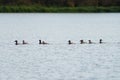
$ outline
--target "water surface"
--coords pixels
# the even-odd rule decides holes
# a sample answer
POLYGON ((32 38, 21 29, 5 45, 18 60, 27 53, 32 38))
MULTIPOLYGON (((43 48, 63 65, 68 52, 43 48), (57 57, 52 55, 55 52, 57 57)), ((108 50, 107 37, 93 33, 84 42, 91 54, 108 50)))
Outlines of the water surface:
POLYGON ((10 13, 12 14, 0 14, 0 69, 0 80, 120 80, 120 36, 120 22, 120 14, 118 13, 103 13, 97 14, 93 13, 75 14, 69 13, 71 14, 56 14, 52 13, 48 14, 49 13, 43 14, 33 14, 35 13, 29 14, 16 14, 10 13), (23 40, 29 42, 29 45, 17 45, 19 46, 14 45, 14 40, 18 40, 20 42, 23 40), (79 39, 84 39, 87 43, 89 39, 96 43, 97 44, 79 44, 79 39), (49 45, 39 45, 38 42, 39 38, 40 39, 44 40, 50 43, 49 45), (72 45, 68 45, 67 42, 69 39, 76 43, 76 44, 72 45), (106 43, 102 44, 99 44, 99 39, 104 39, 102 40, 106 43))

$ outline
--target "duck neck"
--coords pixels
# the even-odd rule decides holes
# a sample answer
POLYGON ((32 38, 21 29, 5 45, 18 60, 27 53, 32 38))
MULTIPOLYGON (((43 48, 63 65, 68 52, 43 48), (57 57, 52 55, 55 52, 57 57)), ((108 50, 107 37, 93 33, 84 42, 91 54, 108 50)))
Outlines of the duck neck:
POLYGON ((69 39, 68 44, 71 44, 71 41, 69 39))
POLYGON ((39 40, 39 44, 42 44, 41 40, 39 40))
POLYGON ((102 43, 102 39, 100 39, 100 45, 102 43))
POLYGON ((83 44, 83 40, 80 40, 80 43, 83 44))
POLYGON ((90 39, 89 42, 90 45, 92 43, 90 39))
POLYGON ((23 44, 25 44, 25 41, 23 39, 23 44))
POLYGON ((15 41, 15 45, 18 45, 18 41, 15 41))

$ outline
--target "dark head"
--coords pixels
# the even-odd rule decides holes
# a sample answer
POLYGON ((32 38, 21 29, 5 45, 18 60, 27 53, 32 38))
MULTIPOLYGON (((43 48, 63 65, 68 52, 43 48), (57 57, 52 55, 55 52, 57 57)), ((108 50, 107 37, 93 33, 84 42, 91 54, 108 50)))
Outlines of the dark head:
POLYGON ((43 41, 39 40, 39 44, 42 44, 42 42, 43 41))
POLYGON ((70 39, 69 41, 68 39, 68 44, 72 44, 70 39))
POLYGON ((24 39, 23 41, 22 41, 24 45, 25 43, 24 39))
POLYGON ((82 40, 80 40, 80 43, 83 44, 85 42, 82 40))
POLYGON ((102 43, 102 39, 100 39, 99 41, 100 45, 102 43))
POLYGON ((16 46, 17 44, 18 46, 18 41, 17 40, 14 41, 16 46))
POLYGON ((28 44, 28 43, 23 40, 23 44, 28 44))
POLYGON ((87 40, 89 41, 89 44, 93 43, 90 41, 92 40, 87 40))

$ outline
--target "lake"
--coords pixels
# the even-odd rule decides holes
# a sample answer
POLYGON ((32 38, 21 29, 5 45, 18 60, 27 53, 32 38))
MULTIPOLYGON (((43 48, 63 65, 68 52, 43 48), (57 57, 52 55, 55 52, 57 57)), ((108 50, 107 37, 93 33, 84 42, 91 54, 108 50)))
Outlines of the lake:
POLYGON ((0 16, 0 80, 120 80, 120 13, 1 13, 0 16), (30 44, 26 45, 15 45, 15 40, 18 40, 19 43, 22 43, 22 40, 24 40, 30 44), (80 40, 83 40, 88 43, 88 39, 95 43, 93 44, 80 44, 80 40), (43 42, 44 41, 49 43, 49 45, 38 45, 40 38, 43 42), (68 45, 68 40, 70 40, 76 44, 68 45), (99 39, 102 39, 104 43, 103 44, 99 44, 99 39))

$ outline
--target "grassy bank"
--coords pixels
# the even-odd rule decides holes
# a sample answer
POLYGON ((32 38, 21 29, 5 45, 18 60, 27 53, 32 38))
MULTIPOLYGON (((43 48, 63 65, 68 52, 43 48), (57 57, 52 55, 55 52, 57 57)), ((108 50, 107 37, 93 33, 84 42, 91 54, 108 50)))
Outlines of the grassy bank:
POLYGON ((49 13, 53 13, 51 12, 56 13, 80 13, 83 12, 81 13, 86 12, 84 13, 88 12, 86 13, 93 12, 120 12, 120 6, 110 7, 48 7, 34 6, 0 6, 0 12, 3 13, 23 13, 27 12, 25 13, 32 12, 38 12, 49 13))

